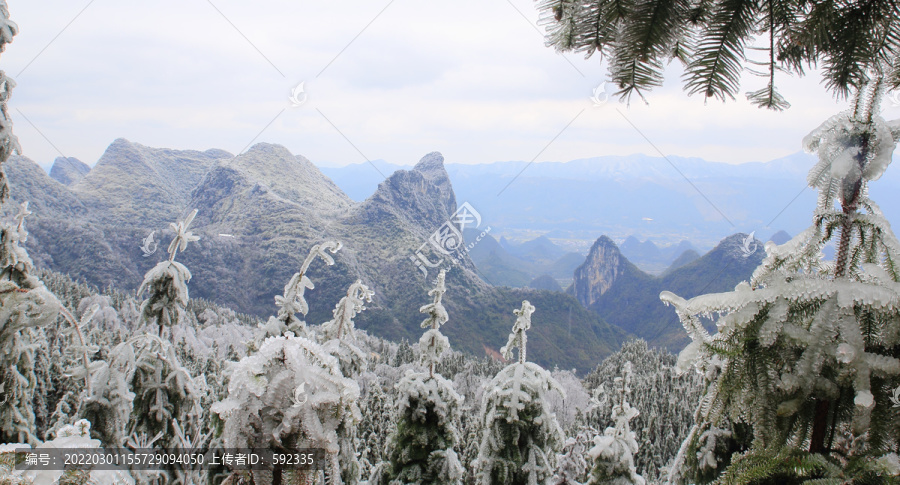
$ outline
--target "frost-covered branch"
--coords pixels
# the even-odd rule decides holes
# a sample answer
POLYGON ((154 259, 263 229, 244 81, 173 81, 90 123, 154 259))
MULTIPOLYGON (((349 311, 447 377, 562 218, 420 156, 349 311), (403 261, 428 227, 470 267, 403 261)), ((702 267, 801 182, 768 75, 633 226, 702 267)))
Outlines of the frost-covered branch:
MULTIPOLYGON (((808 183, 819 191, 818 205, 813 216, 813 225, 783 245, 766 244, 766 257, 748 282, 739 283, 732 292, 702 295, 686 300, 666 291, 659 297, 673 306, 692 341, 679 355, 679 368, 694 365, 706 379, 706 391, 697 412, 697 425, 679 455, 678 467, 670 476, 680 476, 686 481, 707 481, 717 477, 745 481, 750 465, 783 456, 817 456, 816 460, 838 460, 845 466, 855 459, 870 464, 880 450, 896 449, 900 442, 893 430, 898 426, 897 415, 886 412, 891 396, 886 390, 900 384, 900 333, 900 244, 879 207, 868 198, 867 184, 880 178, 887 168, 900 136, 900 121, 885 121, 876 113, 885 85, 877 76, 859 89, 852 108, 829 119, 804 139, 804 149, 818 154, 818 161, 808 174, 808 183), (835 237, 839 245, 835 262, 823 261, 822 250, 835 237), (730 455, 734 449, 750 450, 731 466, 730 455), (703 323, 714 323, 718 332, 710 335, 703 323), (840 442, 858 443, 837 453, 840 442)), ((783 478, 800 472, 773 467, 768 472, 783 478)))
POLYGON ((92 388, 90 372, 91 366, 91 361, 88 354, 91 350, 96 353, 95 347, 88 345, 82 330, 92 319, 99 309, 99 305, 95 304, 83 313, 80 325, 76 320, 72 314, 62 305, 60 305, 60 312, 68 323, 78 338, 80 344, 76 350, 80 351, 82 359, 82 364, 84 368, 85 392, 89 397, 92 393, 92 388))
POLYGON ((518 317, 509 336, 507 344, 501 348, 501 354, 508 360, 512 358, 512 352, 515 347, 519 347, 519 363, 526 363, 526 354, 527 336, 526 332, 531 326, 531 316, 535 309, 526 299, 522 304, 521 308, 512 312, 518 317))
POLYGON ((176 234, 168 248, 169 258, 165 261, 160 262, 145 274, 144 279, 138 291, 138 295, 149 293, 147 299, 142 303, 141 308, 142 317, 147 321, 156 323, 159 329, 158 333, 161 337, 164 327, 177 324, 189 300, 189 294, 187 284, 191 278, 191 274, 187 267, 174 260, 177 251, 184 251, 189 243, 200 239, 188 230, 190 225, 197 213, 195 208, 184 220, 177 223, 169 223, 176 234))
POLYGON ((352 337, 352 333, 355 327, 353 320, 358 313, 366 309, 365 303, 372 301, 374 291, 369 288, 358 279, 349 288, 346 296, 341 299, 333 311, 333 319, 322 324, 322 329, 325 341, 335 339, 340 340, 347 336, 352 337))
POLYGON ((175 236, 171 242, 167 250, 169 254, 169 262, 173 262, 176 254, 178 250, 184 251, 189 242, 199 241, 200 237, 195 235, 188 230, 190 225, 198 212, 198 209, 194 209, 184 220, 177 223, 170 223, 170 226, 175 233, 175 236))
POLYGON ((299 272, 295 273, 285 287, 283 295, 275 296, 275 302, 278 307, 277 319, 288 329, 295 332, 305 330, 305 323, 296 318, 297 312, 306 315, 309 308, 304 296, 307 289, 312 289, 316 287, 307 275, 309 266, 316 257, 320 257, 327 265, 333 265, 335 261, 329 253, 336 254, 342 247, 342 243, 335 241, 327 241, 313 246, 302 264, 299 272))

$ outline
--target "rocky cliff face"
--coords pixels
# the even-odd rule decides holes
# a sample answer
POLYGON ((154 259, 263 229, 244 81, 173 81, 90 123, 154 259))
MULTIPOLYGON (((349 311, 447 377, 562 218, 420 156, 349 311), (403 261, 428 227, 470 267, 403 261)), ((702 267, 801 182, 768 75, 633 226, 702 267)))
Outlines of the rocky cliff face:
POLYGON ((433 152, 426 155, 410 170, 398 170, 384 180, 373 194, 362 203, 354 213, 354 219, 377 223, 381 222, 398 223, 420 236, 430 233, 446 222, 449 216, 457 210, 457 203, 446 171, 443 166, 444 158, 439 152, 433 152))
POLYGON ((601 236, 592 246, 584 263, 575 270, 572 291, 577 300, 588 309, 597 302, 603 294, 607 292, 621 275, 626 271, 626 266, 630 264, 613 241, 606 236, 601 236))
POLYGON ((625 336, 566 295, 546 291, 493 288, 480 279, 467 253, 461 251, 455 264, 426 243, 458 208, 440 152, 426 154, 412 170, 394 172, 366 201, 354 203, 308 160, 274 144, 258 144, 236 158, 221 150, 183 151, 145 147, 125 140, 115 140, 91 172, 68 187, 52 179, 35 163, 22 157, 10 161, 9 175, 15 200, 30 200, 35 213, 27 222, 32 235, 27 246, 38 264, 102 287, 137 288, 145 272, 164 257, 171 232, 167 225, 196 207, 199 211, 192 228, 202 239, 178 257, 191 271, 190 294, 263 317, 275 312, 274 298, 297 270, 312 245, 328 238, 344 242, 333 267, 316 261, 308 274, 317 287, 307 293, 310 306, 307 322, 315 325, 331 318, 334 306, 358 277, 377 292, 374 303, 356 319, 360 328, 391 339, 419 339, 422 316, 417 310, 428 301, 427 292, 437 274, 437 268, 424 275, 409 258, 422 247, 429 259, 449 268, 445 300, 452 322, 445 331, 455 348, 478 354, 503 345, 515 317, 511 312, 527 298, 538 308, 528 354, 541 364, 588 370, 618 346, 625 336), (141 250, 142 240, 153 230, 160 249, 148 256, 141 250))
POLYGON ((688 299, 701 294, 729 291, 740 281, 748 280, 764 256, 763 243, 744 234, 736 234, 724 239, 712 250, 702 256, 666 272, 660 276, 653 276, 643 272, 628 261, 609 238, 603 236, 595 242, 584 264, 576 270, 573 284, 568 291, 576 297, 580 303, 608 322, 630 333, 645 339, 652 345, 667 348, 671 351, 678 351, 690 341, 674 311, 659 300, 659 293, 665 289, 688 299))
POLYGON ((58 182, 67 186, 80 180, 90 171, 90 167, 76 158, 70 157, 59 157, 55 159, 50 171, 49 176, 58 182))

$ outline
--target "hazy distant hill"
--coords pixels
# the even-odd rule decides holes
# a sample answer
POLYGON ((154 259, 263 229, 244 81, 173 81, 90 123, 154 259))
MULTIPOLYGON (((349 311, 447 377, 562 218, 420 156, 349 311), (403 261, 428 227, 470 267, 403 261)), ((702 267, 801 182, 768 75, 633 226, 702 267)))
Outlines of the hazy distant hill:
POLYGON ((692 249, 688 249, 675 259, 667 269, 663 272, 663 276, 664 275, 676 269, 686 265, 700 258, 700 254, 696 250, 692 249))
POLYGON ((359 202, 363 201, 374 193, 378 185, 397 170, 409 170, 413 166, 396 165, 379 159, 343 167, 320 166, 319 170, 341 188, 344 193, 353 200, 359 202))
POLYGON ((789 241, 791 237, 788 233, 782 230, 772 235, 769 240, 775 243, 780 245, 785 243, 789 241))
POLYGON ((659 274, 673 265, 675 261, 688 251, 699 252, 688 240, 683 240, 677 244, 660 247, 649 239, 642 242, 632 235, 627 238, 620 247, 623 254, 633 263, 646 272, 653 274, 659 274))
POLYGON ((549 275, 545 274, 540 276, 536 278, 528 284, 528 288, 540 289, 559 292, 563 292, 563 289, 553 277, 549 275))
MULTIPOLYGON (((420 247, 433 262, 442 257, 425 242, 457 209, 456 199, 440 153, 426 154, 413 169, 394 172, 363 202, 353 201, 313 164, 278 145, 258 144, 236 158, 221 150, 187 151, 151 148, 119 138, 83 178, 67 186, 49 177, 37 164, 23 157, 14 157, 7 166, 14 200, 29 200, 34 214, 26 221, 31 232, 27 246, 38 264, 102 287, 136 288, 147 270, 163 258, 171 233, 167 225, 196 207, 200 211, 192 228, 202 239, 178 257, 191 271, 190 295, 230 306, 235 310, 265 317, 275 310, 274 301, 314 243, 335 238, 345 243, 332 268, 316 262, 308 274, 317 286, 308 292, 310 309, 308 321, 318 323, 331 318, 333 307, 357 277, 376 291, 375 300, 357 320, 359 327, 392 339, 417 339, 421 332, 419 307, 428 301, 427 293, 437 272, 432 269, 426 277, 410 259, 420 247), (158 250, 145 257, 141 242, 153 231, 159 244, 158 250)), ((586 370, 618 347, 626 334, 583 308, 569 295, 545 290, 494 288, 480 280, 471 261, 464 255, 448 274, 448 292, 444 299, 451 319, 445 330, 455 348, 482 355, 503 345, 515 317, 512 312, 526 298, 537 307, 528 352, 541 364, 586 370)))
MULTIPOLYGON (((812 155, 796 153, 789 156, 763 163, 730 164, 673 156, 666 159, 641 155, 597 157, 567 162, 546 162, 532 163, 514 161, 475 165, 450 164, 446 166, 458 200, 469 202, 481 213, 487 223, 502 229, 504 235, 519 234, 518 240, 533 239, 535 233, 555 238, 580 240, 587 249, 598 234, 607 234, 617 240, 633 235, 668 245, 686 239, 698 248, 710 248, 724 237, 735 232, 756 232, 756 236, 765 240, 779 228, 795 235, 810 225, 815 204, 815 191, 806 188, 806 175, 815 159, 812 155)), ((870 193, 890 220, 900 224, 900 169, 889 169, 881 179, 871 184, 870 193)), ((373 187, 384 178, 368 164, 325 169, 341 188, 361 184, 373 187)), ((382 171, 387 175, 394 166, 384 163, 382 171)))
POLYGON ((544 236, 519 244, 513 244, 504 239, 498 241, 488 234, 475 244, 476 238, 480 235, 479 231, 468 229, 463 234, 466 240, 472 247, 469 251, 469 255, 482 278, 494 285, 516 287, 535 287, 530 284, 535 278, 543 275, 555 279, 559 287, 561 282, 570 282, 574 271, 584 260, 584 255, 572 252, 566 252, 544 236))
POLYGON ((665 289, 689 299, 700 294, 731 291, 739 281, 748 280, 764 256, 763 243, 755 239, 747 240, 747 234, 735 234, 723 240, 707 254, 657 277, 641 271, 626 258, 612 240, 605 236, 600 237, 593 246, 584 264, 576 270, 573 284, 567 291, 575 296, 582 305, 594 311, 607 321, 646 340, 652 345, 667 348, 671 351, 678 351, 690 341, 673 309, 664 305, 659 299, 659 293, 665 289))

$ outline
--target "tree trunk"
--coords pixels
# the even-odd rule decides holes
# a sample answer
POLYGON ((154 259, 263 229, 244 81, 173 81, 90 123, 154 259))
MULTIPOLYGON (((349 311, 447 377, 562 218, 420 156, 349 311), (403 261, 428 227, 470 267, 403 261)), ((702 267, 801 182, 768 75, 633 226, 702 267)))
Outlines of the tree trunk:
MULTIPOLYGON (((835 270, 835 279, 843 277, 847 272, 850 254, 850 244, 852 233, 852 217, 858 210, 859 198, 863 184, 862 174, 868 154, 870 137, 867 133, 863 133, 860 140, 860 149, 856 158, 860 172, 860 177, 854 181, 843 181, 841 205, 843 214, 835 270)), ((810 441, 809 453, 826 453, 825 443, 828 433, 830 400, 818 398, 816 402, 816 409, 810 441)))
POLYGON ((810 444, 809 453, 825 453, 825 445, 824 445, 827 434, 828 417, 830 406, 830 400, 816 399, 816 410, 813 428, 810 440, 810 444))

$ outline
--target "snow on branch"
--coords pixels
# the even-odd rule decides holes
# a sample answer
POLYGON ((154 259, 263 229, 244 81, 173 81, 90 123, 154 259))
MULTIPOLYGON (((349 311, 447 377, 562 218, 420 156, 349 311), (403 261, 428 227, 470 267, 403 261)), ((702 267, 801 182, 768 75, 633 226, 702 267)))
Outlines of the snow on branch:
POLYGON ((527 336, 526 332, 531 326, 531 316, 536 308, 526 300, 523 300, 521 309, 513 311, 518 317, 514 325, 506 345, 501 348, 501 354, 507 359, 512 359, 512 352, 515 347, 519 347, 519 363, 524 364, 526 361, 526 352, 527 336))
POLYGON ((335 241, 326 241, 322 243, 314 245, 310 250, 301 267, 299 272, 295 273, 285 287, 283 295, 275 296, 275 303, 279 307, 277 318, 287 329, 296 332, 302 332, 305 328, 305 322, 300 321, 295 315, 300 312, 305 316, 308 312, 309 308, 304 296, 306 289, 312 289, 316 286, 306 275, 310 265, 317 256, 323 259, 327 265, 332 265, 336 262, 328 252, 335 255, 342 247, 342 243, 335 241))

